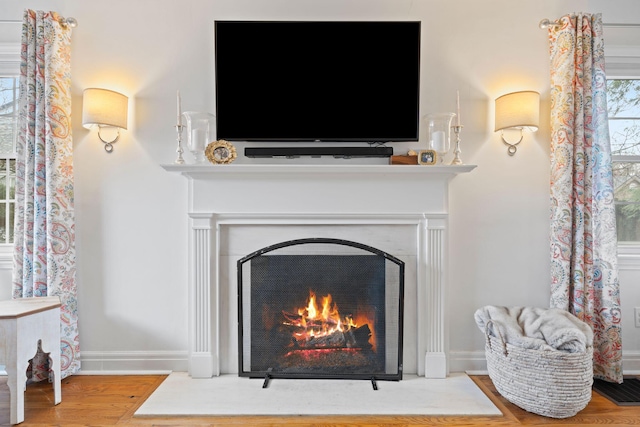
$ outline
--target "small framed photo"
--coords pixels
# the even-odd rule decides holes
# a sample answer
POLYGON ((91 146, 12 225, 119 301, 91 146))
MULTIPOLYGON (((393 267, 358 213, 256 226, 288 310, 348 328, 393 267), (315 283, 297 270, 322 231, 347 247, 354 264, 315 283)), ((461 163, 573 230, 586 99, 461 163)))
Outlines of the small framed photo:
POLYGON ((225 164, 233 162, 237 158, 237 153, 235 148, 232 144, 227 141, 223 140, 219 140, 209 143, 205 150, 205 155, 210 162, 216 164, 225 164))
POLYGON ((421 165, 432 165, 436 164, 437 155, 436 151, 432 150, 423 150, 418 152, 418 163, 421 165))

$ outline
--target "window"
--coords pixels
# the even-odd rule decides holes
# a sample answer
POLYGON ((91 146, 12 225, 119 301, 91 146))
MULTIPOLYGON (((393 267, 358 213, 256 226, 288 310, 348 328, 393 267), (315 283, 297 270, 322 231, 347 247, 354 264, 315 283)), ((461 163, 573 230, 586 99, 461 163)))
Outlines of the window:
POLYGON ((607 84, 607 96, 610 134, 613 158, 613 173, 618 241, 620 243, 633 243, 640 244, 640 79, 608 79, 607 84))
POLYGON ((15 209, 16 160, 15 149, 16 145, 19 79, 15 76, 0 76, 0 245, 13 243, 13 221, 15 209))

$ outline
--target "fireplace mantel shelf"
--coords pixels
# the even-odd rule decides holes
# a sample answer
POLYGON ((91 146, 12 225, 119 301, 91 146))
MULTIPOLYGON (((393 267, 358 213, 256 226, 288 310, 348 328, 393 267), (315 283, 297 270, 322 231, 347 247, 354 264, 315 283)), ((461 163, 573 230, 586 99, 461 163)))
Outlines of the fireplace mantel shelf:
POLYGON ((472 171, 477 165, 436 165, 430 166, 418 165, 318 165, 298 164, 294 165, 252 164, 213 165, 207 164, 201 165, 189 164, 165 164, 161 167, 170 172, 177 172, 189 177, 205 177, 224 176, 236 174, 245 175, 259 174, 264 175, 272 174, 277 175, 283 174, 302 175, 327 174, 353 174, 357 175, 376 174, 394 174, 413 175, 417 177, 438 176, 445 176, 452 178, 456 175, 472 171))

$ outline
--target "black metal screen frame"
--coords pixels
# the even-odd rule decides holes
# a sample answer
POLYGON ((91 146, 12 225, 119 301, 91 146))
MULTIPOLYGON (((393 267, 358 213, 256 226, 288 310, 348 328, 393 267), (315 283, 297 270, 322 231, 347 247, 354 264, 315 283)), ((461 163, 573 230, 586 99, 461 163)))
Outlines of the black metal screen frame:
POLYGON ((404 305, 404 262, 393 256, 376 248, 352 241, 328 238, 307 238, 282 242, 258 250, 242 258, 237 261, 238 301, 238 368, 239 376, 243 377, 268 379, 273 378, 306 379, 353 379, 398 381, 402 379, 403 365, 403 339, 404 305), (243 361, 243 345, 244 341, 243 320, 243 282, 242 265, 254 258, 261 256, 278 249, 303 244, 333 244, 354 247, 382 257, 398 266, 399 270, 399 285, 398 292, 399 296, 398 307, 399 312, 398 325, 398 360, 397 373, 389 374, 385 373, 357 374, 344 373, 336 374, 308 373, 287 373, 270 370, 266 371, 245 371, 243 361))

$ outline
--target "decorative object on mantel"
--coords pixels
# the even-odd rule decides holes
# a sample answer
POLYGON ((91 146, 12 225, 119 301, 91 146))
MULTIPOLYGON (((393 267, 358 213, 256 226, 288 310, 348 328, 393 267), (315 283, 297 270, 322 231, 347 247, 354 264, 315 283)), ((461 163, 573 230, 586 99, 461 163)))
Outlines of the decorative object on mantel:
POLYGON ((450 164, 453 165, 459 165, 463 164, 463 163, 460 157, 461 150, 460 147, 460 134, 463 127, 461 123, 460 104, 459 95, 459 91, 457 91, 456 102, 457 113, 456 120, 456 124, 452 128, 456 136, 456 142, 454 152, 454 157, 450 164))
POLYGON ((409 150, 406 155, 392 155, 390 158, 390 165, 418 165, 418 153, 413 150, 409 150))
POLYGON ((432 150, 421 150, 417 156, 417 160, 420 165, 432 165, 436 164, 438 156, 437 155, 436 151, 432 150))
POLYGON ((236 159, 237 155, 236 149, 232 144, 225 140, 218 140, 208 144, 205 150, 205 156, 211 163, 216 164, 227 164, 232 162, 236 159))
POLYGON ((177 140, 178 146, 176 150, 178 155, 174 163, 179 164, 184 164, 185 162, 183 155, 184 151, 182 147, 182 132, 184 127, 182 124, 181 99, 180 93, 178 89, 177 94, 177 122, 175 127, 177 134, 177 140))
POLYGON ((210 140, 211 126, 215 117, 214 115, 206 112, 187 111, 181 114, 186 118, 187 122, 188 149, 194 157, 195 163, 199 164, 205 162, 205 158, 204 151, 207 144, 210 140))
POLYGON ((454 152, 454 157, 451 162, 450 165, 462 165, 463 163, 460 157, 461 150, 460 147, 460 134, 462 130, 463 126, 461 125, 453 125, 452 128, 456 136, 456 140, 454 152))
POLYGON ((450 146, 450 137, 451 121, 456 114, 454 113, 432 113, 425 116, 428 127, 427 131, 428 139, 428 148, 435 151, 437 154, 439 164, 442 164, 444 157, 449 152, 450 146))
POLYGON ((534 132, 538 130, 539 122, 539 112, 540 96, 538 92, 532 91, 521 91, 503 95, 495 100, 495 131, 501 131, 501 139, 508 147, 508 153, 511 157, 516 153, 518 144, 523 140, 523 130, 534 132), (519 130, 520 134, 520 139, 513 144, 504 139, 504 129, 511 130, 519 130))
POLYGON ((98 88, 86 88, 83 93, 82 123, 85 128, 89 129, 95 126, 98 128, 98 138, 105 144, 104 148, 107 153, 113 152, 113 146, 118 140, 120 136, 120 129, 127 129, 128 103, 128 97, 120 93, 110 90, 98 88), (109 129, 115 129, 117 135, 111 140, 104 140, 100 131, 106 128, 109 129))

